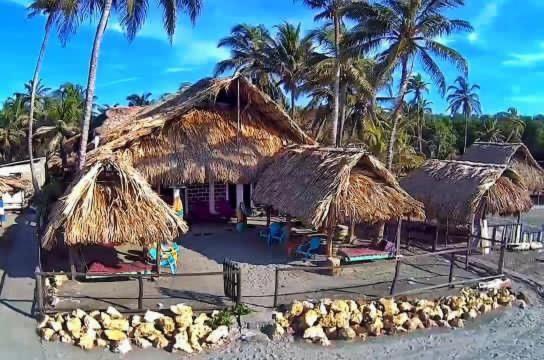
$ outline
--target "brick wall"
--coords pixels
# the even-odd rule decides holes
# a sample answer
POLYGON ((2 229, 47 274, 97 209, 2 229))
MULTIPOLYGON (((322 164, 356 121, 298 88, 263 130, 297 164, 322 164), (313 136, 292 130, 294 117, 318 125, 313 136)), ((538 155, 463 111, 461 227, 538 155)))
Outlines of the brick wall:
MULTIPOLYGON (((188 194, 188 202, 205 202, 209 201, 209 184, 194 184, 187 186, 188 194)), ((216 183, 214 188, 215 198, 216 201, 221 200, 226 200, 226 188, 225 184, 216 183)))

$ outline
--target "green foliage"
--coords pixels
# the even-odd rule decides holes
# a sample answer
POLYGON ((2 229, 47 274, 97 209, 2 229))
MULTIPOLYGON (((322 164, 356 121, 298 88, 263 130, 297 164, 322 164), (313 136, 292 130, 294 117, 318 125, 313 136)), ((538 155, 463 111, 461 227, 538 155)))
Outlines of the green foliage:
POLYGON ((215 328, 219 326, 229 326, 229 327, 233 324, 235 320, 239 320, 241 316, 245 316, 250 314, 254 311, 244 304, 239 304, 229 308, 222 310, 210 320, 209 319, 207 323, 210 327, 215 328))

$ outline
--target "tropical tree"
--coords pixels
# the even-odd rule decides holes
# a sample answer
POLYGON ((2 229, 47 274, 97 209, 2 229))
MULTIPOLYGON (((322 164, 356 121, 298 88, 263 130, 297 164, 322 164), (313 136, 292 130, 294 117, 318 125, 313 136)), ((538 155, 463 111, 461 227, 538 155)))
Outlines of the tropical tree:
POLYGON ((129 107, 140 106, 146 106, 152 104, 152 102, 151 98, 152 94, 149 92, 147 92, 140 95, 138 94, 132 94, 128 96, 127 97, 128 105, 129 107))
MULTIPOLYGON (((79 168, 83 169, 86 159, 86 153, 91 119, 93 111, 93 104, 95 95, 96 79, 100 50, 103 38, 113 5, 113 0, 105 0, 96 4, 93 2, 88 7, 89 11, 93 12, 98 9, 101 13, 100 20, 97 26, 90 59, 84 115, 81 128, 82 128, 79 158, 79 168)), ((194 24, 202 6, 202 0, 181 0, 169 1, 159 0, 158 4, 163 9, 163 25, 171 42, 176 28, 179 12, 188 14, 192 23, 194 24)), ((116 3, 117 9, 121 16, 121 24, 126 31, 127 37, 132 41, 145 22, 148 6, 148 0, 143 0, 138 2, 128 1, 116 3)))
POLYGON ((14 97, 10 97, 4 102, 2 110, 0 113, 0 154, 4 160, 12 160, 13 151, 16 146, 20 145, 25 135, 23 128, 28 119, 28 114, 25 108, 24 98, 20 94, 16 94, 14 97))
POLYGON ((466 77, 459 76, 455 81, 455 84, 450 86, 448 89, 449 95, 446 97, 449 104, 447 111, 450 111, 452 116, 456 114, 463 114, 465 121, 465 125, 464 140, 463 153, 466 151, 468 138, 468 122, 470 117, 474 114, 481 114, 481 106, 479 96, 477 92, 480 88, 478 84, 470 85, 466 77))
POLYGON ((385 0, 375 3, 369 3, 365 1, 355 2, 348 7, 346 15, 356 22, 347 37, 348 41, 362 53, 379 50, 382 46, 386 49, 379 53, 380 64, 379 75, 389 77, 396 70, 400 68, 399 89, 396 96, 389 120, 391 124, 387 156, 387 167, 391 168, 393 163, 394 151, 399 125, 410 76, 417 61, 435 84, 443 96, 446 90, 446 82, 445 77, 435 58, 451 62, 461 71, 466 74, 468 70, 466 60, 455 50, 438 41, 438 37, 447 36, 460 31, 469 31, 473 29, 467 21, 448 18, 444 13, 450 9, 464 4, 464 0, 385 0))
POLYGON ((340 101, 341 55, 342 57, 340 44, 342 40, 343 16, 343 12, 346 6, 353 1, 347 0, 303 0, 304 3, 313 9, 318 9, 320 12, 313 18, 317 21, 325 19, 329 20, 333 24, 334 32, 334 56, 335 60, 334 79, 334 96, 333 119, 331 141, 334 144, 339 144, 338 132, 339 132, 340 101))
POLYGON ((510 107, 506 112, 502 112, 496 115, 501 120, 505 120, 508 126, 509 134, 505 141, 508 142, 521 142, 523 134, 525 130, 526 124, 524 120, 520 117, 516 108, 510 107))
POLYGON ((56 22, 59 26, 59 35, 64 42, 73 29, 73 11, 78 6, 76 1, 68 0, 34 0, 29 7, 30 12, 29 16, 33 17, 37 15, 41 15, 46 16, 46 21, 44 29, 44 33, 31 84, 30 99, 30 104, 28 128, 28 147, 30 166, 33 187, 36 194, 39 190, 39 185, 36 178, 33 160, 33 128, 36 96, 39 89, 39 82, 41 66, 44 58, 50 33, 52 28, 56 22))
POLYGON ((430 107, 431 103, 424 99, 424 94, 429 92, 429 83, 425 82, 420 74, 415 74, 410 77, 408 83, 408 93, 414 95, 410 103, 415 107, 418 148, 419 154, 423 153, 423 128, 425 120, 424 118, 426 112, 430 111, 430 107))
POLYGON ((274 72, 279 78, 279 83, 290 95, 290 105, 291 117, 295 120, 296 106, 295 102, 300 94, 299 89, 307 78, 308 71, 312 63, 312 58, 315 54, 313 41, 308 37, 302 37, 301 24, 295 25, 286 22, 277 26, 277 31, 270 53, 271 65, 274 72))
POLYGON ((493 118, 489 118, 484 121, 482 126, 477 132, 478 140, 489 142, 504 142, 505 138, 500 127, 499 128, 497 119, 493 118))

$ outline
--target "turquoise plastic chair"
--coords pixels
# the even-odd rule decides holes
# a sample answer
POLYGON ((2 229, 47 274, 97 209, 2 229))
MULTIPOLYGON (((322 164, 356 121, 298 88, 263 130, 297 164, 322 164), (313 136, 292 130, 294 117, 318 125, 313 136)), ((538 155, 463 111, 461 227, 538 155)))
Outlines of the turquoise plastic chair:
POLYGON ((309 241, 303 244, 299 245, 299 246, 296 251, 296 254, 302 256, 306 259, 313 258, 317 253, 321 247, 321 238, 317 237, 312 237, 309 241))
MULTIPOLYGON (((172 273, 176 273, 177 271, 177 262, 173 255, 168 253, 168 257, 160 262, 160 266, 170 268, 170 269, 172 273)), ((157 258, 157 250, 156 248, 152 248, 148 250, 148 255, 151 260, 155 262, 157 258)), ((173 248, 179 255, 179 246, 175 242, 172 246, 172 250, 173 248)), ((161 245, 161 251, 163 254, 168 251, 168 248, 165 248, 164 245, 161 245)))
POLYGON ((287 235, 284 230, 284 226, 278 223, 271 223, 268 229, 259 233, 260 238, 265 239, 267 242, 268 246, 272 246, 273 243, 276 242, 280 244, 284 243, 287 235))

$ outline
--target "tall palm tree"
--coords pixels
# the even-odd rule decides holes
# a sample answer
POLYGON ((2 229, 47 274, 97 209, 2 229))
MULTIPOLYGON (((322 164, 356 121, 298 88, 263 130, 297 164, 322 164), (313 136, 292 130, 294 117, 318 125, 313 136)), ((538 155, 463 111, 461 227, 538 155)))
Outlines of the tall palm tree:
POLYGON ((500 127, 499 128, 497 119, 490 118, 485 121, 482 128, 477 132, 478 140, 490 142, 503 142, 505 138, 500 127))
POLYGON ((437 86, 443 96, 446 90, 446 79, 435 58, 451 62, 464 73, 468 73, 468 67, 465 59, 455 50, 435 40, 440 36, 446 36, 459 31, 469 31, 473 28, 467 21, 451 19, 443 13, 450 9, 464 4, 464 0, 382 0, 375 3, 371 3, 364 1, 355 2, 347 8, 346 15, 356 22, 347 38, 349 42, 360 51, 364 53, 386 47, 379 55, 381 67, 378 73, 382 76, 391 76, 396 69, 400 68, 399 89, 390 116, 391 130, 387 155, 387 167, 391 169, 393 161, 395 146, 402 109, 405 103, 404 99, 408 89, 408 81, 416 60, 437 86))
POLYGON ((410 77, 408 83, 408 93, 414 94, 410 104, 415 105, 416 115, 416 124, 418 144, 418 149, 420 154, 423 153, 423 140, 422 135, 424 123, 425 106, 427 107, 431 104, 424 99, 424 94, 429 92, 429 83, 425 82, 420 74, 415 74, 410 77))
POLYGON ((448 88, 449 95, 446 97, 449 104, 447 111, 451 112, 452 116, 461 113, 465 119, 464 146, 463 153, 466 151, 468 139, 468 122, 470 117, 474 114, 481 114, 481 106, 479 96, 476 92, 481 89, 478 84, 470 85, 466 77, 459 76, 455 81, 455 83, 448 88))
POLYGON ((147 92, 140 95, 138 94, 132 94, 128 96, 127 97, 128 105, 129 107, 140 106, 146 106, 152 104, 152 102, 151 98, 152 94, 149 92, 147 92))
POLYGON ((5 160, 12 160, 13 148, 21 143, 25 135, 23 128, 28 118, 28 114, 25 107, 25 103, 22 94, 16 94, 16 96, 8 98, 4 103, 0 115, 0 155, 5 160))
POLYGON ((279 82, 290 95, 290 105, 291 117, 295 120, 296 110, 296 106, 295 102, 300 94, 299 88, 305 80, 312 62, 312 58, 315 54, 313 41, 308 37, 302 37, 301 24, 295 25, 288 23, 284 23, 276 26, 277 32, 269 55, 272 62, 273 71, 277 74, 280 80, 279 82))
MULTIPOLYGON (((79 168, 82 170, 85 164, 89 131, 95 95, 96 79, 100 50, 103 38, 113 5, 113 0, 105 0, 96 4, 92 1, 91 6, 87 6, 91 12, 98 9, 101 13, 100 20, 97 26, 90 59, 84 115, 81 128, 82 128, 81 140, 79 156, 79 168)), ((163 9, 163 25, 171 42, 176 29, 179 12, 188 14, 192 23, 194 24, 202 6, 202 0, 179 0, 171 1, 159 0, 158 5, 163 9)), ((132 41, 143 25, 145 21, 149 5, 147 0, 142 0, 138 2, 130 1, 115 3, 116 9, 121 15, 121 24, 126 31, 127 37, 132 41)))
POLYGON ((29 119, 28 128, 28 149, 32 182, 35 193, 39 192, 39 185, 36 178, 33 160, 33 128, 36 97, 39 83, 40 71, 45 54, 50 33, 52 28, 55 23, 59 24, 59 34, 63 40, 73 29, 71 23, 74 18, 69 15, 77 5, 75 1, 55 0, 34 0, 29 7, 30 12, 29 16, 33 17, 37 15, 42 15, 46 16, 46 21, 44 29, 44 33, 38 57, 36 61, 33 77, 31 82, 29 119))
POLYGON ((339 133, 340 97, 341 65, 340 59, 342 55, 340 46, 342 39, 343 17, 343 12, 346 6, 352 2, 351 0, 303 0, 304 3, 313 9, 317 9, 320 11, 314 18, 315 21, 326 19, 332 22, 334 29, 334 56, 336 60, 334 74, 334 96, 333 121, 331 139, 332 143, 336 145, 339 144, 338 131, 339 133))
POLYGON ((244 75, 255 85, 270 96, 275 100, 281 100, 282 94, 278 89, 274 77, 272 66, 272 62, 269 56, 274 42, 268 30, 264 25, 260 25, 254 26, 246 24, 238 24, 231 29, 230 35, 219 40, 218 47, 222 47, 229 48, 231 52, 231 58, 220 61, 215 68, 215 76, 219 75, 229 71, 244 75))

